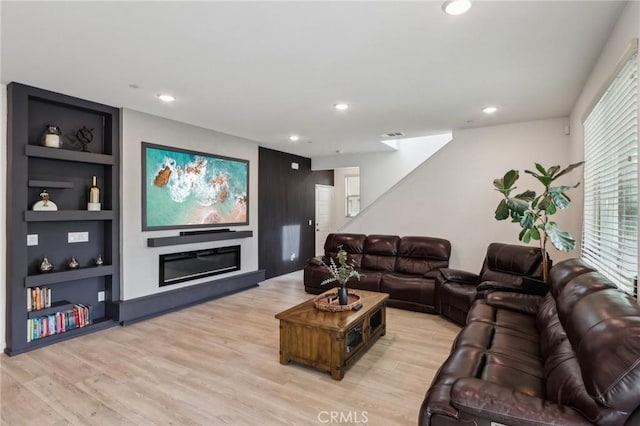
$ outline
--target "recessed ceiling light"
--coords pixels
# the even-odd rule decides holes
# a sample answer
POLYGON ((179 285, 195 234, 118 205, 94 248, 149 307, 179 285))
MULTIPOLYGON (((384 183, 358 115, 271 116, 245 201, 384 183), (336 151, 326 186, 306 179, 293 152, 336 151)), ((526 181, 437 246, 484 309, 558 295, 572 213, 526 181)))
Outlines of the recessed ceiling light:
POLYGON ((289 138, 290 141, 295 142, 299 140, 299 136, 297 135, 290 135, 289 138))
POLYGON ((486 114, 491 114, 495 113, 498 109, 498 107, 494 106, 487 106, 482 109, 482 113, 483 112, 486 114))
POLYGON ((175 101, 175 97, 169 94, 157 94, 158 98, 162 101, 168 103, 175 101))
POLYGON ((349 105, 345 103, 337 103, 333 105, 336 110, 342 111, 347 110, 349 107, 349 105))
POLYGON ((448 0, 443 3, 442 8, 444 12, 450 15, 460 15, 466 12, 470 9, 472 5, 471 0, 448 0))

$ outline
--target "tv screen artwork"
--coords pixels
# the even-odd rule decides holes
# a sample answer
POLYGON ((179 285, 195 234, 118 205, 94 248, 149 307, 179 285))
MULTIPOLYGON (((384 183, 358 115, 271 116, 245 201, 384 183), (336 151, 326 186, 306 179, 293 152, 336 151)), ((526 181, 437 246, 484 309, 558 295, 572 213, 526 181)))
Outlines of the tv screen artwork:
POLYGON ((168 229, 191 227, 207 227, 229 225, 248 225, 248 195, 249 161, 142 142, 143 178, 143 203, 142 222, 143 230, 168 229))

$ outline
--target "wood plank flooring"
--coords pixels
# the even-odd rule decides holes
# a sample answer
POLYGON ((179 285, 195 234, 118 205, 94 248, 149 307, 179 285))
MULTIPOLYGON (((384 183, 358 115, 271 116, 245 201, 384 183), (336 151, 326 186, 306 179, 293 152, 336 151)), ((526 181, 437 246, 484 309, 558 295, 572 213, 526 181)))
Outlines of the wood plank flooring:
POLYGON ((332 380, 329 374, 295 364, 279 365, 279 324, 273 315, 312 296, 303 291, 301 271, 265 281, 260 287, 124 327, 117 327, 12 357, 0 356, 0 417, 2 425, 318 425, 326 424, 416 425, 420 405, 433 376, 446 357, 459 327, 437 316, 387 308, 387 333, 350 368, 342 381, 332 380))

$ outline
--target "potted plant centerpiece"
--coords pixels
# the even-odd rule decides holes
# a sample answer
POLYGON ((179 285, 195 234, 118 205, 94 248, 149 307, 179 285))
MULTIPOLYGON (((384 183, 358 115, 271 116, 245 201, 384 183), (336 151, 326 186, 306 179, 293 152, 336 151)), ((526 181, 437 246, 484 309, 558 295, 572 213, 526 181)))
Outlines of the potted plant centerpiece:
POLYGON ((338 300, 340 305, 344 305, 348 304, 348 300, 347 283, 350 278, 354 277, 359 280, 364 275, 355 270, 355 264, 349 261, 347 253, 340 245, 339 250, 336 256, 338 262, 337 266, 333 258, 330 258, 329 264, 322 262, 329 272, 331 273, 332 277, 325 280, 320 284, 323 285, 333 282, 338 282, 338 300))
POLYGON ((575 248, 575 239, 567 232, 560 229, 556 222, 549 218, 559 210, 565 209, 569 206, 571 199, 565 194, 569 189, 576 188, 580 183, 570 186, 563 185, 551 186, 555 181, 583 164, 583 162, 578 162, 563 169, 558 165, 552 166, 546 169, 541 165, 535 162, 536 171, 525 170, 525 173, 529 174, 539 181, 545 189, 541 194, 537 195, 535 191, 527 190, 516 195, 511 195, 516 188, 515 184, 519 177, 518 170, 509 170, 502 178, 493 180, 494 189, 504 196, 495 210, 495 219, 500 221, 510 218, 512 222, 519 223, 522 229, 519 234, 519 240, 527 244, 532 240, 540 240, 540 248, 542 255, 543 279, 546 284, 548 277, 548 253, 546 249, 547 242, 550 241, 557 250, 570 252, 575 248))

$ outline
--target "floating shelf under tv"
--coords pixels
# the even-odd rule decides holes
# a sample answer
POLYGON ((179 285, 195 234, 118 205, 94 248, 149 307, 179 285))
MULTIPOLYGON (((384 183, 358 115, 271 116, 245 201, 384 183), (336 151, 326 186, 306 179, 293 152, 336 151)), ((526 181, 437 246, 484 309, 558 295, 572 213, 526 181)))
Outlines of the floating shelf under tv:
POLYGON ((250 231, 238 231, 214 232, 206 234, 202 234, 178 236, 165 237, 147 238, 147 247, 161 247, 175 245, 188 244, 204 242, 248 238, 253 236, 253 231, 249 230, 250 231))

